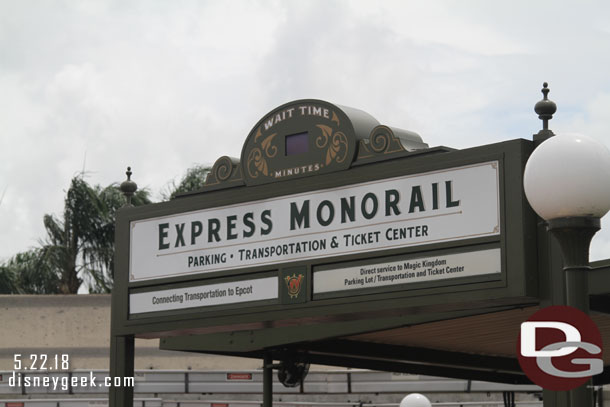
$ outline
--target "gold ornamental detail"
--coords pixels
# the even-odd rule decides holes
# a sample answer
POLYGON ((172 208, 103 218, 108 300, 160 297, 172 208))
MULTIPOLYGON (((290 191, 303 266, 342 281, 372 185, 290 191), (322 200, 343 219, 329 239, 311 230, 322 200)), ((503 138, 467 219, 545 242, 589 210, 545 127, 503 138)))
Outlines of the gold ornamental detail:
MULTIPOLYGON (((278 150, 277 146, 273 144, 274 140, 278 133, 274 133, 262 139, 260 146, 258 146, 252 149, 249 154, 247 160, 247 164, 248 174, 253 178, 257 178, 261 172, 265 176, 269 176, 269 170, 267 160, 273 158, 277 155, 278 150)), ((256 145, 262 136, 262 133, 259 127, 253 143, 256 145)))
POLYGON ((326 152, 325 165, 328 165, 332 162, 342 163, 346 159, 348 150, 348 140, 346 136, 343 132, 335 132, 333 135, 333 129, 329 126, 318 124, 317 127, 321 129, 322 133, 316 139, 316 146, 321 149, 327 148, 326 152))

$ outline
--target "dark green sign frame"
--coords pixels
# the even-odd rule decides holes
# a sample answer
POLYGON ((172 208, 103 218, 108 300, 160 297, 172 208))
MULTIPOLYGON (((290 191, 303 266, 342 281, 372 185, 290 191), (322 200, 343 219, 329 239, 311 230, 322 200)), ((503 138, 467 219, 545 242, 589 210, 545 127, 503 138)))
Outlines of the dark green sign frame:
MULTIPOLYGON (((115 372, 129 373, 129 359, 133 360, 133 337, 162 338, 161 348, 257 357, 272 349, 287 349, 292 345, 354 334, 535 304, 540 302, 538 242, 536 218, 526 201, 522 186, 523 169, 533 147, 533 142, 520 139, 462 150, 454 150, 443 147, 430 148, 414 133, 381 125, 364 112, 314 100, 304 100, 280 106, 259 121, 248 136, 240 160, 222 156, 215 164, 203 190, 183 195, 169 202, 121 210, 117 216, 116 233, 116 272, 112 303, 112 365, 115 372), (130 282, 130 225, 136 221, 328 189, 397 177, 490 162, 497 161, 499 168, 500 233, 496 235, 394 248, 378 251, 283 262, 267 265, 130 282), (405 261, 424 256, 443 256, 486 250, 500 249, 501 272, 445 280, 317 294, 312 293, 315 272, 351 266, 363 266, 391 261, 405 261), (279 297, 255 302, 130 314, 129 295, 155 291, 264 278, 277 276, 279 297), (285 156, 287 136, 307 134, 307 146, 295 161, 285 156), (287 108, 297 113, 300 106, 318 107, 320 114, 285 119, 287 108), (274 126, 263 126, 275 117, 274 126), (308 171, 295 171, 306 166, 308 171)), ((129 398, 129 393, 120 393, 119 397, 129 398)))
POLYGON ((141 334, 147 336, 152 332, 165 332, 191 330, 205 327, 238 325, 258 319, 262 322, 289 319, 297 312, 304 318, 332 319, 333 315, 355 315, 376 310, 381 314, 391 309, 446 304, 449 309, 455 302, 484 302, 489 305, 531 303, 537 296, 537 278, 534 265, 536 260, 535 245, 531 241, 535 227, 533 214, 526 205, 521 186, 522 171, 527 157, 528 143, 520 140, 466 150, 409 156, 356 167, 347 171, 300 179, 298 183, 282 182, 280 188, 274 183, 253 187, 240 187, 187 196, 170 202, 122 210, 117 220, 117 272, 114 296, 121 302, 114 307, 121 310, 121 322, 115 326, 116 332, 122 334, 141 334), (296 261, 274 267, 264 266, 232 271, 224 271, 131 283, 127 280, 129 263, 129 225, 131 221, 268 198, 273 196, 294 194, 381 179, 473 164, 497 159, 500 164, 501 232, 499 236, 472 239, 394 249, 380 252, 331 257, 313 261, 296 261), (407 258, 423 254, 446 254, 463 252, 486 247, 498 247, 502 249, 502 271, 500 275, 459 278, 444 281, 441 288, 437 283, 419 283, 407 290, 369 289, 338 298, 327 296, 313 296, 311 292, 312 270, 355 264, 367 264, 387 258, 407 258), (188 309, 130 316, 128 310, 128 294, 210 283, 241 280, 277 274, 281 281, 295 270, 305 273, 307 300, 294 305, 287 301, 266 301, 262 303, 188 309))

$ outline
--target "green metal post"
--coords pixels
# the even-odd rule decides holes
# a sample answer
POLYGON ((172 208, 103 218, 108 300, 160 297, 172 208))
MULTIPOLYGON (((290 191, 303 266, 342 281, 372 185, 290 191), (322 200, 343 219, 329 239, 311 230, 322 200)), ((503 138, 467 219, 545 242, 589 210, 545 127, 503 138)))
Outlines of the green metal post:
MULTIPOLYGON (((556 239, 552 239, 550 233, 547 232, 546 224, 539 218, 538 235, 538 265, 541 277, 541 307, 545 307, 555 305, 564 305, 566 302, 566 281, 563 277, 564 272, 560 246, 556 239)), ((565 391, 560 392, 548 390, 543 390, 543 407, 570 407, 569 392, 565 391)))
MULTIPOLYGON (((113 336, 111 338, 111 345, 110 352, 111 356, 110 363, 110 377, 134 377, 134 335, 122 336, 113 336)), ((109 407, 133 407, 133 387, 114 387, 109 388, 109 407)))
POLYGON ((263 361, 263 403, 262 407, 272 407, 273 387, 273 365, 272 367, 273 360, 270 353, 265 353, 263 361))
MULTIPOLYGON (((591 240, 601 226, 599 218, 585 218, 564 218, 549 220, 549 231, 554 235, 561 246, 565 265, 564 267, 566 286, 566 305, 574 307, 588 314, 589 308, 588 271, 590 271, 589 260, 589 248, 591 240)), ((593 392, 592 381, 590 380, 583 385, 569 392, 570 407, 593 406, 593 392)))
POLYGON ((585 313, 589 313, 589 303, 588 272, 590 271, 589 260, 589 248, 591 240, 595 234, 600 228, 600 218, 561 218, 549 220, 549 230, 557 239, 561 246, 565 264, 564 268, 566 283, 566 301, 567 305, 577 308, 585 313))
MULTIPOLYGON (((549 285, 547 294, 548 300, 543 306, 563 304, 577 308, 586 313, 589 312, 588 272, 590 269, 588 260, 589 246, 592 237, 599 228, 599 221, 589 220, 560 219, 549 221, 549 231, 558 239, 551 239, 548 232, 539 230, 540 267, 548 273, 548 280, 549 285)), ((593 392, 592 381, 590 380, 578 388, 567 392, 543 391, 543 407, 593 407, 593 392)))

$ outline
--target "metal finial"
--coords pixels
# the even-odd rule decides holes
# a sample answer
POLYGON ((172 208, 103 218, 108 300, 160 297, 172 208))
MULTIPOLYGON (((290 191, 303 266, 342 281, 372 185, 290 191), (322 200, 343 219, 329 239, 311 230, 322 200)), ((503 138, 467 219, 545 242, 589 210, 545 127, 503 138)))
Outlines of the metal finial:
POLYGON ((543 89, 541 90, 542 94, 543 92, 544 100, 548 100, 548 94, 550 90, 549 88, 548 90, 548 84, 549 83, 545 82, 543 84, 543 89))
POLYGON ((121 183, 120 188, 121 192, 123 193, 126 198, 126 204, 123 206, 133 206, 131 202, 132 197, 137 190, 137 184, 131 180, 132 171, 131 173, 131 167, 128 166, 126 172, 127 178, 128 179, 121 183))
POLYGON ((557 109, 556 104, 552 101, 548 99, 548 94, 550 90, 548 87, 548 83, 544 81, 541 91, 543 94, 543 99, 536 103, 535 107, 535 111, 543 122, 543 130, 548 130, 548 122, 553 116, 557 109))

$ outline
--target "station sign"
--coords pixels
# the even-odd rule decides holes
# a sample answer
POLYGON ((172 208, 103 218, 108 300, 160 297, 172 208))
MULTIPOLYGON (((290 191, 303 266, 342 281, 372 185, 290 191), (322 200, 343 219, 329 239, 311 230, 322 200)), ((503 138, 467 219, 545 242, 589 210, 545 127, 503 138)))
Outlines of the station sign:
MULTIPOLYGON (((311 333, 306 326, 367 318, 377 322, 394 315, 409 315, 419 309, 434 310, 433 315, 458 309, 475 313, 482 309, 535 303, 537 293, 535 216, 527 204, 522 187, 523 170, 532 145, 523 139, 462 150, 428 146, 416 133, 383 125, 366 112, 315 100, 290 102, 273 110, 257 122, 243 144, 240 158, 220 157, 213 166, 202 190, 186 193, 168 202, 124 209, 117 213, 116 273, 113 291, 113 329, 117 336, 135 334, 147 338, 165 338, 213 333, 214 348, 240 352, 243 346, 249 349, 298 339, 311 333)), ((315 334, 323 337, 328 330, 321 328, 315 334)), ((172 348, 168 338, 163 345, 172 348)))
POLYGON ((499 275, 502 269, 501 264, 501 252, 499 248, 444 255, 429 255, 425 257, 417 257, 404 260, 397 260, 337 268, 328 268, 314 272, 313 283, 313 294, 332 293, 347 295, 353 290, 383 287, 388 287, 432 281, 438 282, 455 278, 495 274, 499 275))
POLYGON ((500 235, 499 161, 489 161, 470 165, 396 177, 256 201, 147 219, 132 221, 130 231, 130 281, 135 282, 155 279, 254 267, 358 253, 365 253, 404 247, 500 235))
POLYGON ((278 277, 268 277, 235 282, 200 285, 176 289, 168 289, 131 294, 130 299, 130 313, 135 314, 211 306, 237 304, 278 298, 278 277))

